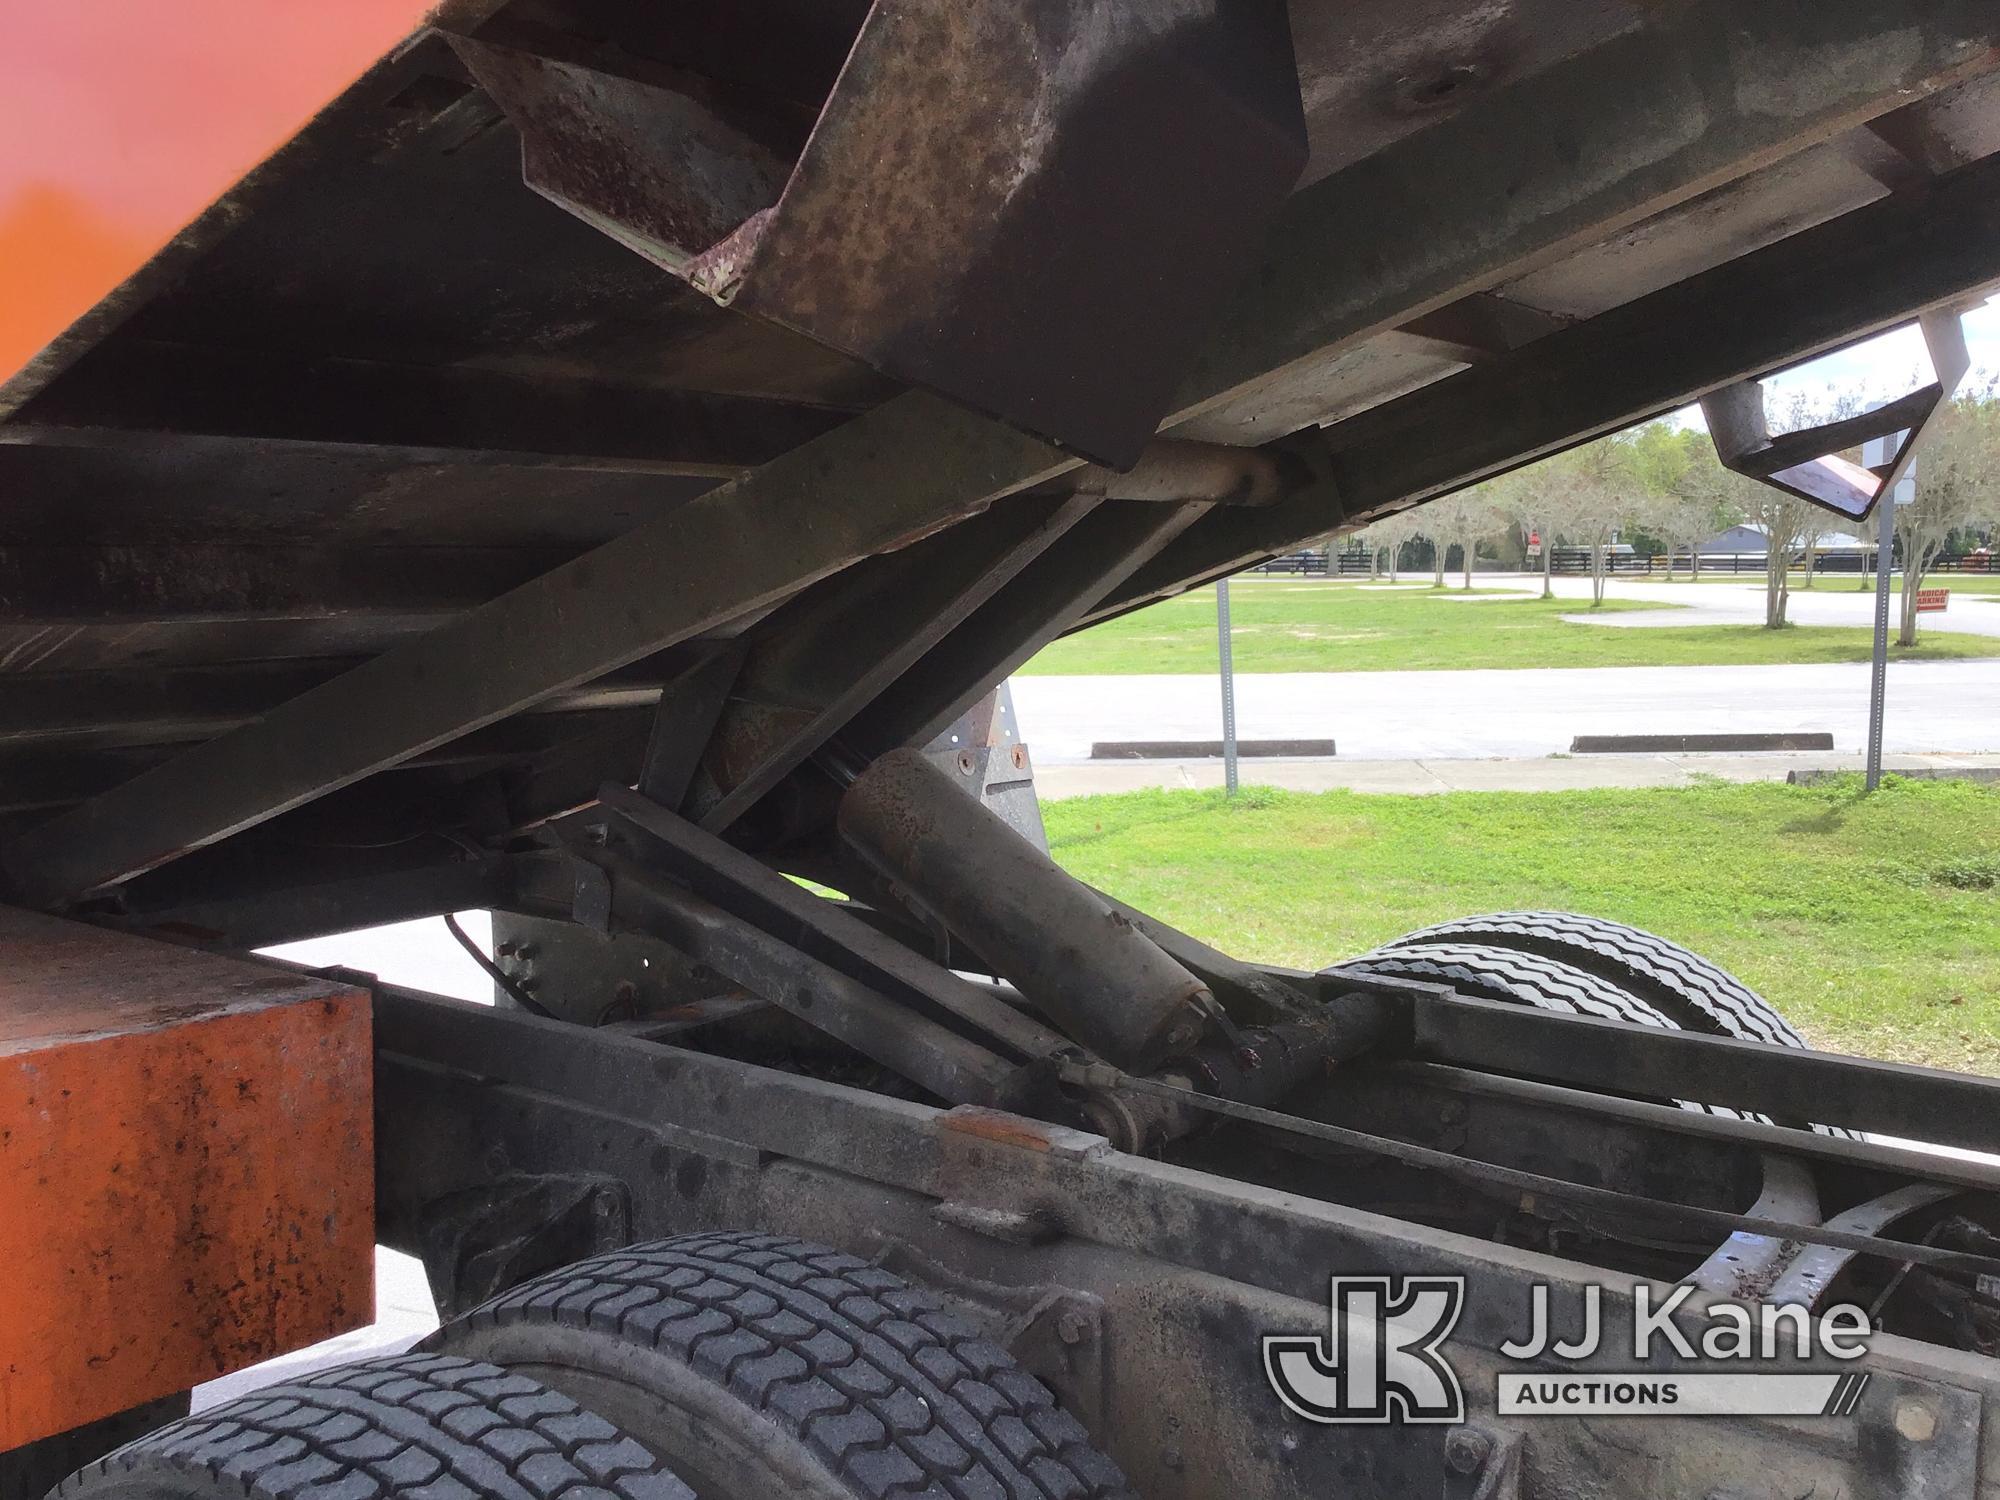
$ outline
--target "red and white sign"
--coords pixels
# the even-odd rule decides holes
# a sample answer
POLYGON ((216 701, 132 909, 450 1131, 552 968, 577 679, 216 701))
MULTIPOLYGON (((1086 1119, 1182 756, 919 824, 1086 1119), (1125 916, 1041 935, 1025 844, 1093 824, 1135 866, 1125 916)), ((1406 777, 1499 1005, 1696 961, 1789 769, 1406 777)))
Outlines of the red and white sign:
POLYGON ((1939 587, 1937 588, 1920 588, 1917 593, 1916 613, 1947 612, 1950 594, 1949 588, 1939 587))

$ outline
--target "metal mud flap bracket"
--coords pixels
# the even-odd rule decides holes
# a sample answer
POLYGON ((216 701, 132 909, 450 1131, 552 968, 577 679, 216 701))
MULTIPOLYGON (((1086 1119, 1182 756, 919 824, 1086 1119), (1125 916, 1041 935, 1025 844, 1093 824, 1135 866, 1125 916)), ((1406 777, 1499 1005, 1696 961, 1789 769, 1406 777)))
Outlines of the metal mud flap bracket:
MULTIPOLYGON (((1283 0, 1037 0, 875 0, 823 98, 800 98, 800 67, 755 80, 705 74, 700 6, 649 21, 645 42, 598 43, 502 20, 450 40, 468 69, 520 133, 527 185, 723 304, 791 328, 899 380, 930 388, 1100 463, 1129 468, 1164 416, 1206 316, 1240 276, 1304 165, 1307 145, 1287 13, 1283 0)), ((791 51, 829 30, 829 16, 802 10, 791 51)))

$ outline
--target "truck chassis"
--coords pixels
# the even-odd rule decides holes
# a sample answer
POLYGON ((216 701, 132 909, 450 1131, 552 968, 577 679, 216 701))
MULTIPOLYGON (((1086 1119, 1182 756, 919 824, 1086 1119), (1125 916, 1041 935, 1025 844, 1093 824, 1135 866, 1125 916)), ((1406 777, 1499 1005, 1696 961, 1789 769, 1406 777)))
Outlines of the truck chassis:
POLYGON ((497 912, 496 1005, 478 1007, 339 973, 374 995, 378 1236, 422 1257, 447 1316, 587 1257, 690 1232, 755 1231, 829 1245, 933 1290, 1031 1369, 1145 1496, 2000 1494, 1995 1171, 1857 1133, 2000 1151, 2000 1088, 1989 1081, 1769 1045, 1706 1026, 1559 1013, 1341 966, 1310 974, 1243 962, 1074 881, 1023 833, 1027 748, 999 726, 992 694, 1054 638, 1662 412, 1705 400, 1732 467, 1782 481, 1880 428, 1922 428, 1955 372, 1872 424, 1773 437, 1754 408, 1757 377, 1920 317, 1945 351, 1951 314, 2000 283, 2000 31, 1987 4, 1616 5, 1583 17, 1394 19, 1395 7, 1196 3, 1153 17, 1083 0, 1041 8, 894 0, 817 12, 775 1, 705 26, 581 3, 454 1, 0 391, 0 467, 23 500, 7 542, 10 709, 0 874, 10 904, 225 952, 475 907, 497 912), (1641 1288, 1694 1285, 1685 1323, 1726 1301, 1866 1299, 1885 1328, 1851 1368, 1851 1410, 1702 1421, 1503 1415, 1492 1396, 1503 1369, 1633 1374, 1630 1348, 1509 1360, 1540 1295, 1630 1333, 1641 1288), (1328 1422, 1281 1398, 1266 1341, 1329 1331, 1331 1277, 1463 1278, 1448 1358, 1468 1400, 1458 1422, 1328 1422), (1350 46, 1385 59, 1357 84, 1350 46))

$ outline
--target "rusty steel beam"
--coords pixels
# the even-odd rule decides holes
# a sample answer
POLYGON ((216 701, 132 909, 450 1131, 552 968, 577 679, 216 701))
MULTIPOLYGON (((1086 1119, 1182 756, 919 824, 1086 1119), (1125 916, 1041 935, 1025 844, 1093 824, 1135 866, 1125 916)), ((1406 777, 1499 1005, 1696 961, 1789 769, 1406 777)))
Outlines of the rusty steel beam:
POLYGON ((1205 501, 1167 507, 1138 502, 1105 502, 896 679, 853 723, 844 740, 866 760, 894 748, 927 744, 1150 559, 1211 509, 1205 501))
MULTIPOLYGON (((363 664, 358 659, 345 657, 145 670, 141 668, 10 675, 0 680, 0 747, 164 746, 206 739, 257 720, 282 703, 363 664)), ((657 671, 648 663, 545 698, 526 711, 533 717, 643 708, 655 702, 669 666, 657 671)))
POLYGON ((1395 327, 1593 244, 1650 215, 1996 65, 2000 16, 1986 0, 1932 0, 1886 8, 1875 0, 1826 0, 1745 6, 1734 0, 1653 7, 1649 23, 1515 87, 1500 89, 1445 120, 1294 195, 1187 376, 1172 426, 1201 413, 1280 390, 1336 349, 1395 327), (1745 80, 1783 80, 1783 86, 1746 91, 1745 80))

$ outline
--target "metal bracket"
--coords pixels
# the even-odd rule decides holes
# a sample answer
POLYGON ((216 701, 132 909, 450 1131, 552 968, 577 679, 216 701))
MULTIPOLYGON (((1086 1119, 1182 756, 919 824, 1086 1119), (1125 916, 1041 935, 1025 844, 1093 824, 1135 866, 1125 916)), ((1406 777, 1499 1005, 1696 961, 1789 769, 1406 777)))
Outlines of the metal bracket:
POLYGON ((1307 143, 1286 7, 1278 0, 1204 0, 1171 6, 1133 6, 1121 0, 1061 0, 1026 12, 1009 0, 875 0, 811 132, 805 136, 711 81, 621 57, 550 55, 567 44, 541 35, 511 47, 455 35, 451 45, 521 134, 528 186, 722 303, 791 328, 900 380, 927 387, 1119 470, 1132 466, 1166 414, 1208 314, 1252 258, 1306 162, 1307 143))
POLYGON ((1863 518, 1904 477, 1935 417, 1971 367, 1961 320, 1955 311, 1933 309, 1918 319, 1934 371, 1933 382, 1898 400, 1858 416, 1774 437, 1769 432, 1762 385, 1754 379, 1727 386, 1704 397, 1700 403, 1719 457, 1725 468, 1853 520, 1863 518), (1840 451, 1885 438, 1896 444, 1887 463, 1869 468, 1840 456, 1840 451))
POLYGON ((1445 1439, 1443 1500, 1519 1500, 1522 1463, 1522 1442, 1519 1433, 1471 1425, 1453 1429, 1445 1439))
POLYGON ((1062 1393, 1064 1403, 1088 1430, 1099 1430, 1110 1405, 1105 1306, 1097 1295, 1056 1289, 1043 1296, 1032 1308, 1016 1317, 1004 1330, 1001 1341, 1026 1368, 1062 1393))
POLYGON ((432 1201, 423 1209, 422 1258, 441 1316, 449 1319, 538 1274, 632 1242, 631 1188, 621 1179, 595 1175, 512 1175, 432 1201))

